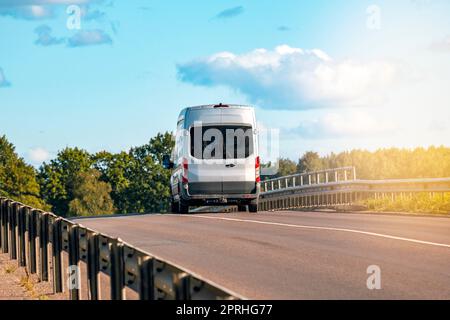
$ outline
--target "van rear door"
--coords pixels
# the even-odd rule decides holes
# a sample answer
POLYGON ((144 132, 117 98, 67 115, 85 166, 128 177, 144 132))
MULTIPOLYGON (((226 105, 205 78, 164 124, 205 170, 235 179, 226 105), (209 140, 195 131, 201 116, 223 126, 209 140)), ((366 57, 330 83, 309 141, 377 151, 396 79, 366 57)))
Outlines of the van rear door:
POLYGON ((223 126, 223 132, 225 137, 225 169, 222 181, 223 181, 222 187, 224 194, 248 194, 256 192, 255 175, 255 167, 254 134, 252 126, 246 125, 232 126, 234 125, 223 126))
POLYGON ((258 154, 258 148, 256 136, 256 122, 254 108, 226 108, 222 110, 222 123, 225 124, 224 133, 226 137, 226 155, 225 159, 226 163, 226 168, 223 177, 223 192, 226 194, 247 194, 256 193, 256 185, 255 160, 258 154))
POLYGON ((190 110, 188 118, 191 124, 189 128, 191 160, 189 166, 189 193, 193 195, 200 195, 245 194, 256 193, 255 173, 256 141, 253 125, 254 121, 254 111, 250 108, 245 109, 237 108, 222 108, 216 109, 190 110))
POLYGON ((189 169, 189 176, 190 194, 247 194, 256 192, 256 185, 255 181, 256 177, 255 170, 254 132, 252 126, 246 125, 206 125, 199 128, 192 127, 190 130, 191 142, 191 153, 194 157, 189 169), (196 152, 195 141, 200 133, 203 138, 202 144, 196 152))

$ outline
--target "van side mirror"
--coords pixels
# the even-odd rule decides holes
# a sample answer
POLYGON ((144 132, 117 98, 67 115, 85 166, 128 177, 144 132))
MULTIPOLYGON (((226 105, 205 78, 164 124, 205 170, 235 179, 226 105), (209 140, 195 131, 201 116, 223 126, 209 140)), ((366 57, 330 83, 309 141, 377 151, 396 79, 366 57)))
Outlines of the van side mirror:
POLYGON ((163 167, 166 169, 173 169, 174 165, 170 158, 170 155, 163 155, 163 167))

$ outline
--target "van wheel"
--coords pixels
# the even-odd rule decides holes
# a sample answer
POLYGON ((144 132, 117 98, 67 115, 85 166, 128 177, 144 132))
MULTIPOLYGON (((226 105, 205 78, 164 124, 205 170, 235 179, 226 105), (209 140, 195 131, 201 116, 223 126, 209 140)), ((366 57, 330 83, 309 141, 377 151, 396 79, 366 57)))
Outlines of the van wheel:
POLYGON ((247 206, 245 205, 238 205, 238 212, 246 212, 247 210, 247 206))
POLYGON ((253 213, 257 213, 258 211, 258 200, 252 200, 248 206, 249 208, 249 212, 253 213))
POLYGON ((184 203, 180 200, 178 204, 179 204, 179 209, 178 213, 182 214, 186 214, 189 213, 189 205, 188 205, 184 203))
POLYGON ((178 209, 179 209, 178 203, 174 202, 173 197, 171 200, 171 212, 174 213, 178 213, 178 209))

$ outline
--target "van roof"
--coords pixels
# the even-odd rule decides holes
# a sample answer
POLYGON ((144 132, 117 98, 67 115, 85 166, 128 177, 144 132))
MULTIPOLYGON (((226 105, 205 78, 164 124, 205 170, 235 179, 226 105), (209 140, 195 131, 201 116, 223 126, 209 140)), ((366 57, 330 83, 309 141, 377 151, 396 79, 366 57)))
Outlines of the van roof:
POLYGON ((179 115, 177 124, 186 119, 190 123, 196 121, 192 119, 195 119, 201 117, 201 121, 206 123, 215 122, 234 122, 240 123, 244 121, 244 119, 246 123, 255 123, 254 107, 246 105, 230 104, 218 104, 214 105, 212 104, 210 105, 204 105, 198 106, 188 107, 182 110, 179 115), (221 118, 225 116, 226 120, 221 118))
POLYGON ((221 106, 223 107, 238 108, 253 108, 253 107, 248 105, 230 104, 221 103, 219 104, 214 104, 206 105, 194 106, 185 108, 185 110, 204 109, 212 109, 217 108, 221 106))

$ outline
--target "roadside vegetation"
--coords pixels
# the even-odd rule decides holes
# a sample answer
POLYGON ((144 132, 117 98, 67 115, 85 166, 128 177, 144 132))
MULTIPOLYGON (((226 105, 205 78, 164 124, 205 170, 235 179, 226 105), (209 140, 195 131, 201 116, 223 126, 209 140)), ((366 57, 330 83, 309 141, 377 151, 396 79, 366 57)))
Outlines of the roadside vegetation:
MULTIPOLYGON (((387 179, 437 178, 450 177, 450 147, 437 147, 409 149, 382 149, 372 152, 361 150, 354 150, 337 154, 333 153, 322 157, 317 152, 307 152, 296 162, 289 159, 281 159, 279 163, 280 169, 277 176, 281 176, 341 167, 354 166, 357 172, 357 178, 370 180, 387 179)), ((423 193, 404 196, 403 198, 397 197, 393 200, 389 197, 378 199, 368 199, 361 204, 369 210, 383 212, 404 212, 450 214, 450 194, 437 193, 433 195, 423 193)))
POLYGON ((116 154, 104 151, 93 154, 78 148, 66 148, 60 151, 54 159, 37 169, 25 163, 23 159, 18 156, 13 145, 4 136, 0 138, 0 195, 4 196, 65 217, 103 214, 126 213, 165 212, 169 206, 169 200, 170 191, 169 186, 170 172, 162 167, 162 158, 164 154, 170 153, 173 146, 171 132, 155 135, 146 145, 132 148, 127 152, 121 152, 116 154))
MULTIPOLYGON (((0 137, 0 195, 65 217, 119 213, 137 213, 166 212, 169 207, 170 188, 169 190, 170 171, 162 168, 162 158, 164 154, 170 154, 173 147, 171 132, 157 134, 147 144, 118 153, 104 151, 92 154, 82 149, 69 147, 60 151, 55 158, 36 169, 18 156, 12 143, 4 136, 0 137)), ((358 179, 392 179, 450 177, 450 147, 431 147, 412 149, 383 149, 373 152, 357 150, 322 156, 314 152, 307 152, 296 161, 288 159, 280 159, 278 177, 293 174, 347 166, 356 166, 358 179)), ((431 197, 427 194, 400 199, 372 199, 363 204, 370 210, 383 211, 428 212, 446 213, 450 212, 450 195, 431 197)), ((273 177, 262 177, 266 179, 273 177)))
POLYGON ((37 172, 33 167, 25 163, 23 159, 19 157, 15 151, 15 147, 7 140, 5 136, 0 136, 0 196, 4 196, 40 209, 50 209, 50 207, 43 201, 39 183, 37 181, 36 176, 37 172))
POLYGON ((450 148, 442 146, 436 147, 409 149, 400 149, 396 148, 382 149, 372 152, 364 150, 355 150, 321 156, 315 152, 307 152, 296 162, 289 159, 280 159, 280 165, 279 176, 315 171, 333 168, 352 166, 356 167, 358 179, 378 180, 379 179, 399 179, 422 178, 435 178, 450 177, 450 148))
POLYGON ((422 213, 445 214, 450 214, 450 194, 436 193, 431 195, 428 193, 422 193, 405 196, 403 199, 398 197, 393 200, 388 197, 380 199, 369 199, 363 202, 363 205, 367 207, 368 210, 380 212, 401 212, 422 213))

